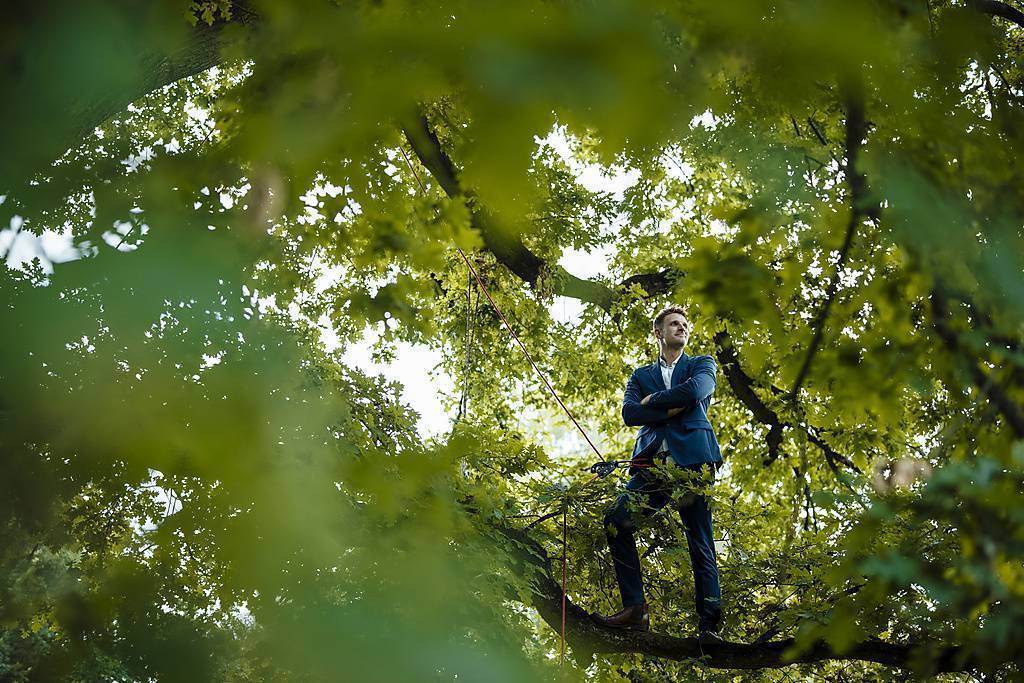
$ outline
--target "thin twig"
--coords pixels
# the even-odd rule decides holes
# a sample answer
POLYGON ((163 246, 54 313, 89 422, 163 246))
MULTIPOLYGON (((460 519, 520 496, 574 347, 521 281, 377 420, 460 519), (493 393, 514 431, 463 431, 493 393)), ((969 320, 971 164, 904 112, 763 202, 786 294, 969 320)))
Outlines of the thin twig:
POLYGON ((834 273, 826 289, 825 300, 816 318, 812 340, 800 370, 788 397, 792 401, 797 398, 810 369, 812 361, 820 346, 824 335, 824 328, 832 306, 837 296, 840 282, 856 230, 865 215, 870 215, 874 212, 865 206, 866 181, 857 169, 857 162, 865 131, 864 113, 860 99, 853 98, 847 106, 846 129, 846 158, 845 175, 850 188, 850 215, 834 273))
MULTIPOLYGON (((999 411, 1010 426, 1017 438, 1024 438, 1024 411, 1017 405, 994 379, 994 373, 984 371, 973 357, 967 360, 967 366, 973 383, 999 411)), ((945 294, 941 290, 937 289, 932 292, 931 299, 933 326, 944 344, 955 357, 965 356, 957 334, 949 325, 950 314, 945 294)))

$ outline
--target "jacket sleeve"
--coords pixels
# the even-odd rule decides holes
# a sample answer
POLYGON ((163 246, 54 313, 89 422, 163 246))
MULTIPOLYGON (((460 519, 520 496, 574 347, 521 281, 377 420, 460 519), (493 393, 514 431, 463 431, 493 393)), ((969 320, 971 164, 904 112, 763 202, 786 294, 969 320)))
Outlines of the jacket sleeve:
POLYGON ((666 409, 691 405, 712 395, 716 386, 716 376, 717 366, 712 356, 700 356, 695 359, 696 366, 690 378, 674 387, 652 394, 647 407, 666 409))
POLYGON ((623 400, 622 415, 624 422, 627 426, 637 426, 659 424, 668 420, 667 410, 641 405, 640 401, 645 397, 634 372, 627 384, 623 400))

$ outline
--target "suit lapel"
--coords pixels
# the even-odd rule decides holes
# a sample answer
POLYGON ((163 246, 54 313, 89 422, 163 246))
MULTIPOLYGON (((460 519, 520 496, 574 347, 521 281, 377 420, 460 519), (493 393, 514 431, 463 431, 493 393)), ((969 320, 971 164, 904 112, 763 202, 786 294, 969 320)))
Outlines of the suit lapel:
POLYGON ((683 377, 688 378, 690 359, 688 355, 683 351, 674 368, 671 379, 671 383, 673 387, 684 381, 683 377))
POLYGON ((648 372, 655 387, 660 387, 661 391, 667 389, 664 384, 659 361, 656 361, 648 367, 648 372))

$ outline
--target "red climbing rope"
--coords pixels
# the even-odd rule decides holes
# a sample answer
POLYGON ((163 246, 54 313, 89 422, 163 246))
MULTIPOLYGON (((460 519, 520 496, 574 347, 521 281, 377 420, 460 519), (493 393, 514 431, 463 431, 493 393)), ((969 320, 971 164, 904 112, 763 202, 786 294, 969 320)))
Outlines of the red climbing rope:
POLYGON ((456 248, 469 268, 492 307, 499 316, 537 373, 560 406, 576 427, 598 457, 603 460, 603 457, 586 432, 562 401, 553 387, 538 366, 500 309, 494 301, 482 280, 471 262, 461 248, 456 245, 456 248))
POLYGON ((563 568, 561 606, 561 633, 560 656, 560 667, 564 663, 565 647, 565 640, 567 589, 567 521, 568 495, 563 506, 563 553, 562 551, 563 568))
MULTIPOLYGON (((534 369, 546 386, 559 405, 582 435, 597 456, 603 460, 603 456, 594 444, 587 433, 565 405, 553 387, 538 366, 500 309, 491 296, 486 286, 464 251, 456 244, 456 249, 464 261, 491 305, 515 340, 534 369)), ((421 191, 425 193, 425 187, 410 160, 404 148, 400 147, 401 152, 421 191)))
MULTIPOLYGON (((586 432, 563 402, 522 342, 499 307, 491 296, 485 284, 470 260, 462 249, 456 245, 457 250, 492 307, 513 337, 537 374, 541 379, 559 405, 575 426, 598 457, 603 461, 603 456, 586 432)), ((565 490, 565 499, 563 503, 562 555, 563 571, 562 584, 560 666, 564 663, 567 598, 567 515, 570 487, 565 490)), ((425 193, 425 188, 409 158, 404 149, 400 147, 401 152, 421 191, 425 193)), ((596 474, 583 485, 588 485, 601 475, 596 474)))
MULTIPOLYGON (((603 456, 591 440, 585 431, 562 401, 554 388, 543 374, 510 324, 487 290, 486 286, 462 249, 456 246, 459 253, 476 279, 478 284, 490 303, 518 344, 538 375, 543 381, 560 406, 576 427, 599 458, 603 461, 603 456)), ((560 666, 564 664, 567 597, 567 515, 569 489, 566 489, 563 507, 563 526, 562 553, 563 567, 561 609, 560 660, 560 666)), ((596 474, 587 484, 597 478, 596 474)))

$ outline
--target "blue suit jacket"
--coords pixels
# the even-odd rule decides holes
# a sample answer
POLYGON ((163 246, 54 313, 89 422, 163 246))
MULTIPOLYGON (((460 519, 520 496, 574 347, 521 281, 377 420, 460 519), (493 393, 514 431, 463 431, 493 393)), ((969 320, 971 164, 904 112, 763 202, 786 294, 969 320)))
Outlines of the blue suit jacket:
POLYGON ((712 355, 688 356, 684 353, 675 366, 671 380, 671 387, 665 386, 658 361, 636 369, 628 381, 623 400, 622 414, 625 425, 641 427, 631 456, 636 463, 646 461, 656 453, 663 438, 667 440, 667 446, 674 461, 680 465, 722 462, 721 451, 707 414, 716 383, 716 364, 712 355), (667 416, 668 408, 684 407, 683 412, 671 418, 667 416), (652 396, 647 405, 639 403, 648 395, 652 396))

